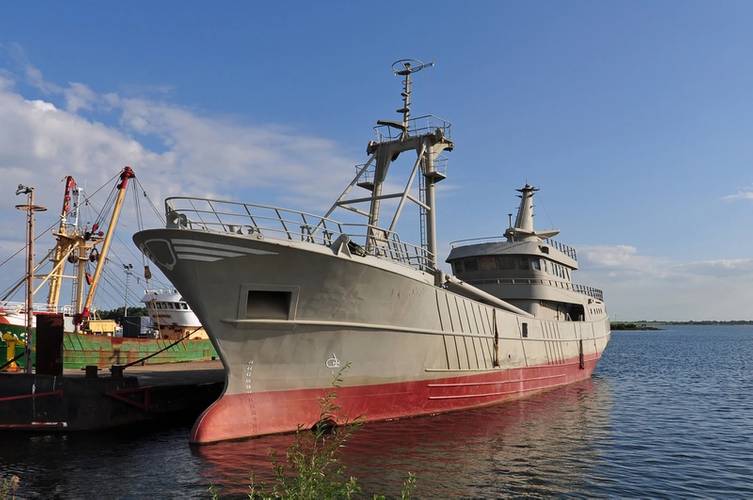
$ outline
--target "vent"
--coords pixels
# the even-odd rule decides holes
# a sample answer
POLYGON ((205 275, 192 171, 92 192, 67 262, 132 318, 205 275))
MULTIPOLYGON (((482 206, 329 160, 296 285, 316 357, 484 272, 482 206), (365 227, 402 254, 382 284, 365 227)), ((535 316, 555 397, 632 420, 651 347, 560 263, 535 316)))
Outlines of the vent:
POLYGON ((283 291, 249 290, 247 299, 246 316, 247 319, 272 319, 285 320, 289 319, 291 298, 291 292, 283 291))

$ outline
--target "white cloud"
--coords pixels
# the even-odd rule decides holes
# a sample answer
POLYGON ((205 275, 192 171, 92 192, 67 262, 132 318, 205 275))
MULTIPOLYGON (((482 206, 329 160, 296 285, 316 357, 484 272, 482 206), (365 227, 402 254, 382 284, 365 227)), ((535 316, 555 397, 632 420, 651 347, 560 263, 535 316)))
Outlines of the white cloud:
POLYGON ((725 201, 753 200, 753 188, 749 188, 745 189, 739 190, 736 193, 724 196, 722 199, 725 201))
MULTIPOLYGON (((44 228, 54 222, 62 194, 61 178, 72 175, 91 192, 109 179, 125 165, 131 165, 159 208, 162 197, 175 194, 240 198, 249 202, 289 204, 295 207, 317 211, 328 205, 347 182, 357 161, 342 154, 337 143, 329 139, 275 125, 250 124, 224 117, 210 116, 169 103, 142 98, 124 97, 115 93, 98 93, 83 83, 60 85, 46 81, 42 73, 26 61, 20 49, 14 52, 22 67, 20 77, 4 70, 0 75, 0 174, 4 180, 6 204, 0 207, 0 231, 10 236, 0 260, 16 245, 23 245, 23 220, 13 207, 13 188, 20 183, 35 186, 38 201, 51 209, 40 215, 39 227, 44 228), (44 95, 44 99, 28 99, 15 86, 19 78, 34 86, 44 95), (92 115, 113 117, 112 123, 106 124, 81 115, 85 111, 92 115)), ((121 238, 126 242, 137 228, 132 207, 124 215, 121 238)), ((49 238, 40 242, 39 254, 53 243, 49 238)), ((120 253, 133 260, 121 247, 120 253)))
POLYGON ((577 274, 576 281, 602 288, 611 317, 623 320, 654 319, 662 320, 709 319, 753 319, 753 312, 747 306, 753 299, 753 259, 724 259, 681 262, 668 257, 642 255, 637 248, 627 245, 609 246, 583 246, 579 252, 581 270, 577 274))
POLYGON ((76 113, 80 110, 90 110, 99 98, 89 87, 81 83, 72 82, 63 92, 66 102, 66 109, 72 113, 76 113))

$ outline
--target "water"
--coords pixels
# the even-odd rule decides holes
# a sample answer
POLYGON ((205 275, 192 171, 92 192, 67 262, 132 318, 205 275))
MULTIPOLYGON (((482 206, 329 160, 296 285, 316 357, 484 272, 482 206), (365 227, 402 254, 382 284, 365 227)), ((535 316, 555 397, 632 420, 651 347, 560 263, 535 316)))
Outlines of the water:
MULTIPOLYGON (((477 410, 392 422, 368 424, 356 434, 342 455, 350 473, 358 477, 366 491, 396 495, 409 471, 418 475, 417 497, 583 496, 616 497, 753 497, 753 327, 693 327, 676 327, 658 332, 615 332, 593 379, 525 400, 477 410)), ((173 428, 111 434, 39 436, 0 434, 0 469, 21 476, 21 496, 36 498, 75 498, 206 497, 208 484, 217 484, 229 495, 244 494, 251 472, 262 479, 270 475, 268 452, 272 448, 282 455, 292 439, 287 435, 193 448, 187 445, 188 425, 173 428)))

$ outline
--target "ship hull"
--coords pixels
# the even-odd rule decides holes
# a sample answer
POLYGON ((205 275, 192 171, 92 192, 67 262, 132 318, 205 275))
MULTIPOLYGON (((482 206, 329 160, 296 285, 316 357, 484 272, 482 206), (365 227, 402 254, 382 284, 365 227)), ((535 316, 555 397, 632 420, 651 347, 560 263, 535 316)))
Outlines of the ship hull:
POLYGON ((189 230, 162 229, 139 232, 133 238, 170 279, 203 323, 227 371, 224 395, 201 416, 193 428, 192 441, 202 443, 292 431, 314 425, 321 415, 320 397, 335 392, 339 421, 390 419, 464 409, 501 402, 588 378, 609 339, 609 324, 606 316, 583 322, 544 321, 494 307, 434 286, 434 276, 377 258, 338 253, 328 247, 300 241, 270 240, 189 230), (272 293, 287 298, 284 317, 255 313, 253 302, 256 293, 272 293), (332 383, 339 373, 341 382, 332 383))
POLYGON ((225 394, 205 411, 193 427, 191 439, 195 443, 208 443, 312 428, 318 421, 321 411, 321 400, 330 394, 335 394, 339 413, 347 416, 338 423, 345 424, 354 421, 378 421, 437 414, 496 404, 528 396, 589 378, 598 362, 598 355, 592 355, 581 369, 579 358, 559 364, 505 370, 475 375, 394 383, 319 389, 307 389, 251 393, 225 394))

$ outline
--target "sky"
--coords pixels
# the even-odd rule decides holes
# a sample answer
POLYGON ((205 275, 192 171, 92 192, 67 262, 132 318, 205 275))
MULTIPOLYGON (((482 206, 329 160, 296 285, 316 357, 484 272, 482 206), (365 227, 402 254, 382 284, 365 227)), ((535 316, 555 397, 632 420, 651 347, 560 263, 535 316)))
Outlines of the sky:
MULTIPOLYGON (((408 57, 437 63, 414 78, 414 115, 432 113, 452 121, 455 150, 449 154, 449 175, 439 191, 439 244, 447 252, 451 240, 501 234, 517 204, 514 190, 527 181, 541 188, 536 205, 537 227, 561 229, 560 240, 578 248, 580 267, 573 280, 602 288, 612 320, 753 319, 753 142, 749 138, 753 130, 753 5, 749 2, 644 1, 420 2, 131 2, 118 4, 82 1, 5 3, 0 9, 0 172, 7 190, 0 208, 0 258, 23 246, 22 216, 15 210, 14 188, 19 182, 36 186, 38 200, 52 209, 40 217, 40 227, 54 223, 66 175, 73 175, 91 191, 111 178, 124 165, 131 165, 156 204, 169 195, 209 196, 323 212, 351 179, 354 165, 363 162, 375 119, 395 119, 401 83, 390 71, 392 61, 408 57)), ((139 261, 126 244, 138 226, 129 208, 121 234, 120 260, 139 261)), ((117 273, 101 301, 104 307, 119 305, 117 273)))

